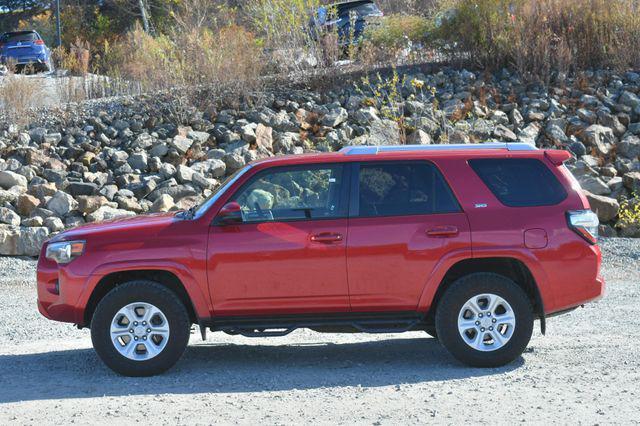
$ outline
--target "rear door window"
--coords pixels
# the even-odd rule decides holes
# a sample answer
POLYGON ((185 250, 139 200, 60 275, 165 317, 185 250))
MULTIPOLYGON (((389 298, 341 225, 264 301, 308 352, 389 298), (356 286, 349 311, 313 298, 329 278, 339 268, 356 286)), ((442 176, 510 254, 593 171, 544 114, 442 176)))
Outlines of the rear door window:
POLYGON ((567 196, 566 190, 544 163, 536 159, 511 159, 477 159, 469 161, 470 166, 499 200, 504 205, 512 207, 525 207, 554 205, 563 201, 567 196))
POLYGON ((436 167, 429 162, 378 162, 367 164, 361 164, 358 179, 357 197, 358 203, 357 209, 359 217, 417 215, 460 212, 460 207, 448 185, 436 167))

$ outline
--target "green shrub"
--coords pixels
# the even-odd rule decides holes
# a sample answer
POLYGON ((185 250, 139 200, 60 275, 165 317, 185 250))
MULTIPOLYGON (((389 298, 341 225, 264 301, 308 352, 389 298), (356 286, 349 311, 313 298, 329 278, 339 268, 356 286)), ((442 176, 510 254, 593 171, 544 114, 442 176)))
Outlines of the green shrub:
POLYGON ((625 198, 620 204, 620 209, 618 215, 618 224, 620 227, 627 226, 640 226, 640 194, 634 193, 631 199, 625 198))

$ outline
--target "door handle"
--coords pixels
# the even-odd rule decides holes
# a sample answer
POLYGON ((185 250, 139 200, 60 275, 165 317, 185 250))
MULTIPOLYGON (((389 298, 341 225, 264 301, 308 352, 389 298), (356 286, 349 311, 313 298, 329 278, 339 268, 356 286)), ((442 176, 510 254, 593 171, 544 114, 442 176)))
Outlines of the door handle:
POLYGON ((426 231, 427 236, 431 237, 440 238, 454 237, 459 235, 459 229, 455 226, 450 226, 438 226, 430 229, 426 231))
POLYGON ((343 235, 336 233, 330 233, 323 233, 315 234, 311 235, 310 240, 313 242, 323 243, 328 244, 336 242, 339 242, 343 240, 343 235))

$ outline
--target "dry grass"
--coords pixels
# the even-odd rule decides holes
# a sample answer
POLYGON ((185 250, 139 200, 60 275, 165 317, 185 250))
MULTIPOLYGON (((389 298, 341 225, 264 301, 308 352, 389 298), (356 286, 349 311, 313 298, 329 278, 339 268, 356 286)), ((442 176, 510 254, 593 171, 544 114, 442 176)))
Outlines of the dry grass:
POLYGON ((72 74, 81 76, 85 75, 89 72, 90 56, 90 47, 88 43, 81 40, 77 39, 75 43, 71 45, 68 49, 63 46, 53 49, 52 56, 56 68, 65 70, 72 74))
POLYGON ((332 36, 320 34, 315 38, 309 29, 310 13, 318 9, 320 2, 317 0, 251 0, 244 6, 247 20, 259 39, 261 44, 268 53, 269 68, 276 72, 303 72, 309 68, 331 64, 338 55, 338 50, 333 48, 327 51, 327 47, 332 47, 332 36))
POLYGON ((443 24, 433 35, 432 40, 453 55, 469 58, 478 66, 493 69, 507 66, 514 67, 526 77, 548 81, 554 72, 568 72, 598 67, 621 69, 640 66, 640 18, 637 2, 627 0, 516 0, 509 2, 501 0, 478 0, 472 2, 461 0, 454 5, 455 14, 449 19, 443 20, 443 24))
POLYGON ((35 79, 10 73, 0 79, 0 105, 5 117, 14 122, 20 124, 25 124, 28 120, 28 109, 38 106, 38 101, 42 94, 40 83, 35 79))
POLYGON ((140 27, 136 27, 120 42, 105 50, 105 61, 107 74, 112 78, 136 81, 145 91, 164 90, 188 86, 211 85, 223 86, 230 90, 251 90, 259 84, 259 78, 262 74, 263 64, 262 54, 253 35, 242 27, 233 24, 217 29, 198 27, 177 31, 173 34, 154 37, 144 32, 140 27))

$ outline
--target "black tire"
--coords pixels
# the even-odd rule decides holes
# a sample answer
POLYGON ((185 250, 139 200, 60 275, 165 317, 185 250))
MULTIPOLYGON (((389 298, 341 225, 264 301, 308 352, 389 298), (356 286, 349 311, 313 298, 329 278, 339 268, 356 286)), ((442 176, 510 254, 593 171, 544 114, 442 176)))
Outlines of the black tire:
POLYGON ((105 364, 114 371, 125 376, 141 377, 156 375, 166 371, 177 362, 183 353, 189 341, 191 324, 186 307, 173 291, 156 282, 145 280, 135 280, 120 285, 111 291, 100 301, 93 315, 91 326, 91 336, 94 349, 105 364), (142 361, 130 359, 121 354, 112 343, 110 331, 112 321, 120 309, 134 302, 142 302, 151 304, 160 309, 165 316, 170 328, 169 336, 166 345, 159 354, 152 358, 142 361))
POLYGON ((436 329, 439 340, 456 359, 468 365, 475 367, 497 367, 505 365, 517 359, 524 351, 530 340, 533 329, 534 317, 531 304, 525 292, 513 281, 501 275, 490 273, 475 273, 461 278, 454 282, 447 290, 438 304, 436 312, 436 329), (463 339, 458 329, 458 317, 464 304, 474 296, 489 293, 502 297, 513 309, 515 320, 513 334, 506 344, 498 349, 487 351, 482 351, 469 346, 463 339))

